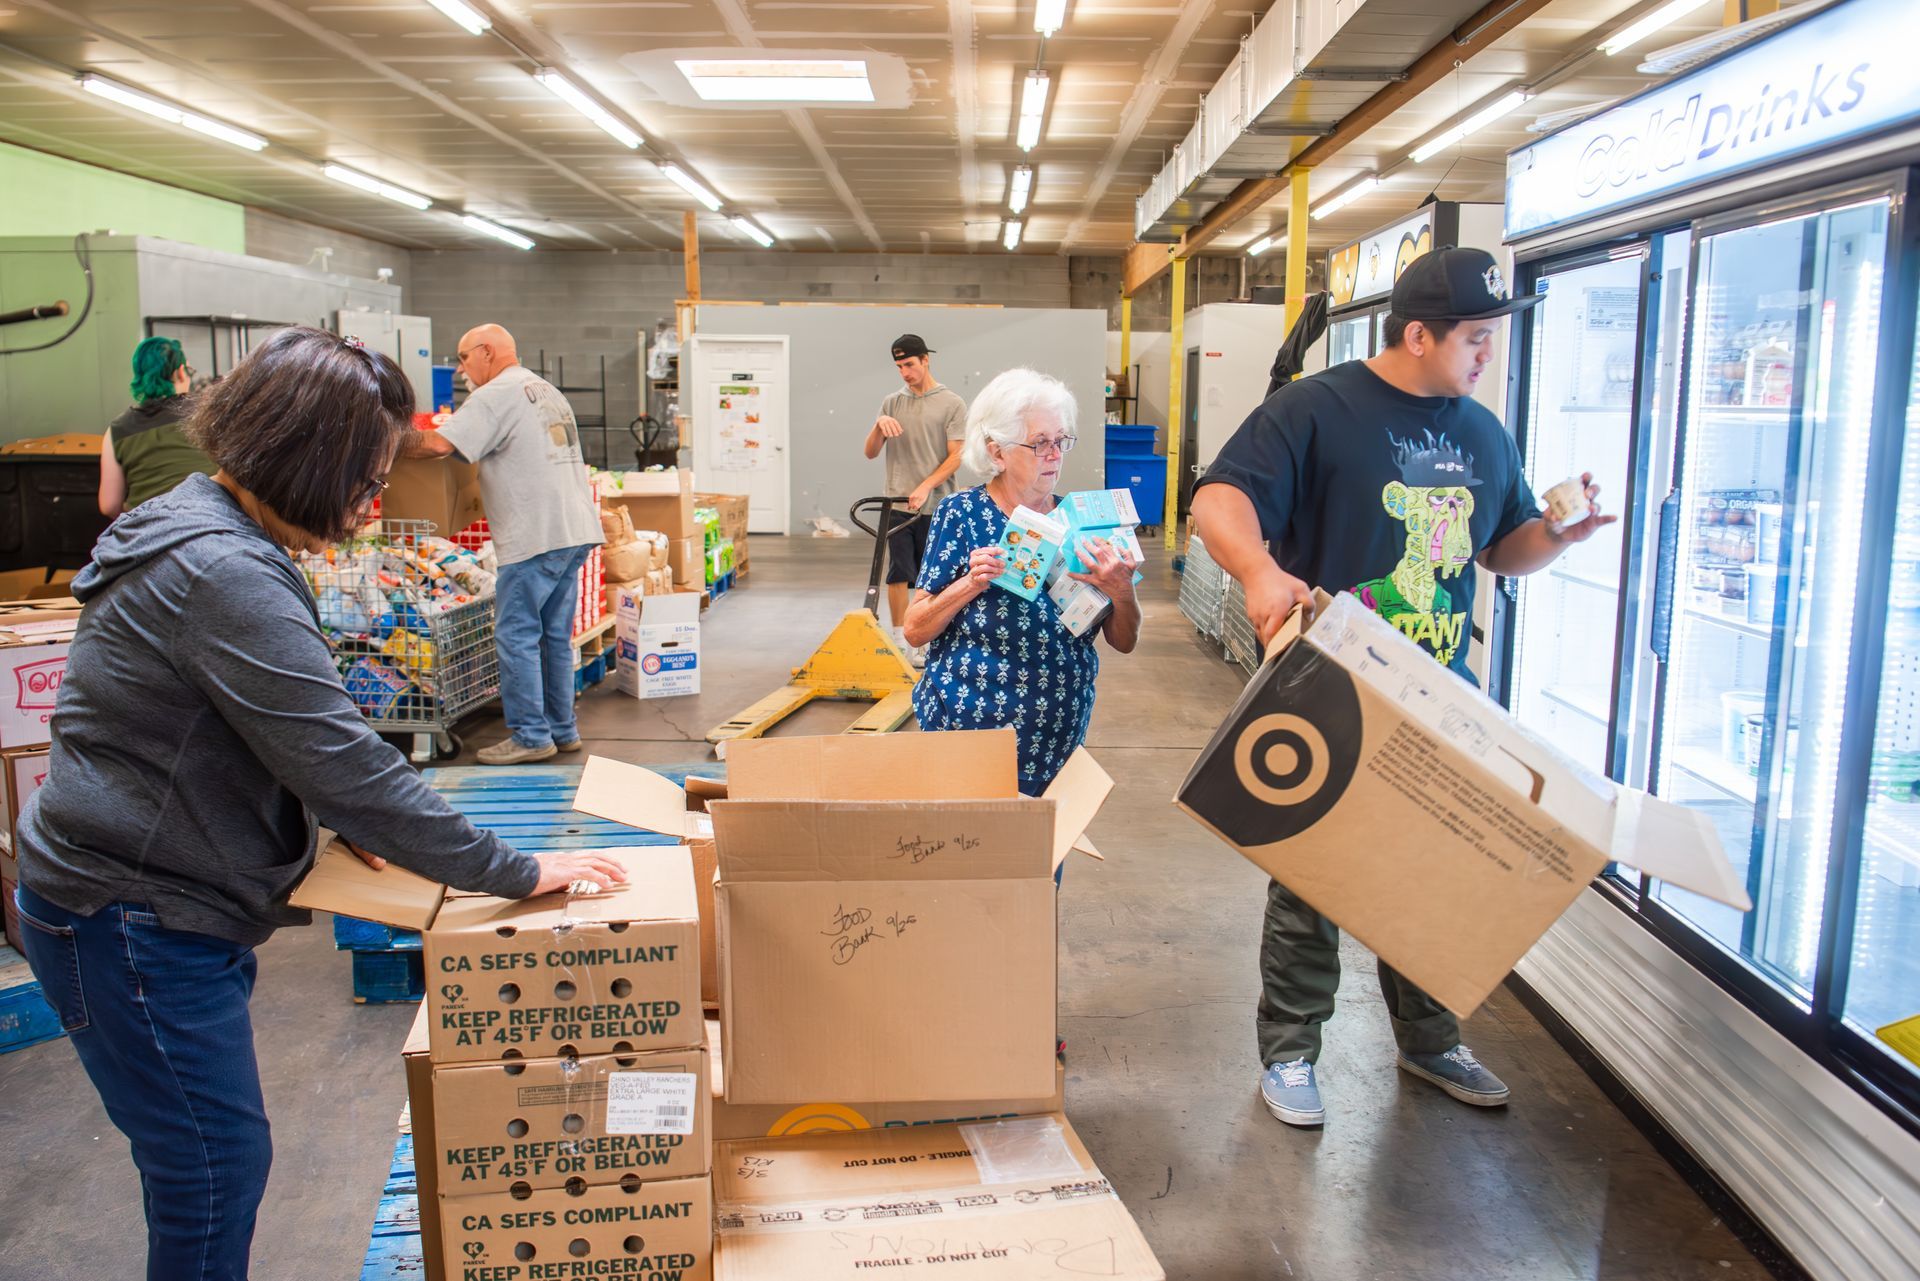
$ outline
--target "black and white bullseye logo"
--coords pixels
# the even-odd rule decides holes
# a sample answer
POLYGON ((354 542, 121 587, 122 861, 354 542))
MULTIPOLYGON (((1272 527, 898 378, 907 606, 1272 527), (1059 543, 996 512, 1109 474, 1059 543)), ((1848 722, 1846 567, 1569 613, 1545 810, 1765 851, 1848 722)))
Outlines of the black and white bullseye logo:
POLYGON ((1250 795, 1270 805, 1285 806, 1300 804, 1316 796, 1326 784, 1330 770, 1330 755, 1326 739, 1312 723, 1296 715, 1283 713, 1261 716, 1241 730, 1234 750, 1234 765, 1241 784, 1250 795))

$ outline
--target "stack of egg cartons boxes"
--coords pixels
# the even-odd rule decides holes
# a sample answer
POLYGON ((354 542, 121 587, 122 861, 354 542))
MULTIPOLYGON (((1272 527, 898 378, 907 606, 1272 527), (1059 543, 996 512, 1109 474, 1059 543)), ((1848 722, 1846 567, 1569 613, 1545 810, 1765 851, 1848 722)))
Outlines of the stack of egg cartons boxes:
POLYGON ((551 895, 519 902, 449 893, 425 934, 428 997, 406 1053, 427 1275, 453 1281, 625 1276, 703 1281, 712 1274, 710 1079, 701 1008, 699 926, 690 855, 681 847, 604 851, 628 866, 627 886, 594 895, 551 895))

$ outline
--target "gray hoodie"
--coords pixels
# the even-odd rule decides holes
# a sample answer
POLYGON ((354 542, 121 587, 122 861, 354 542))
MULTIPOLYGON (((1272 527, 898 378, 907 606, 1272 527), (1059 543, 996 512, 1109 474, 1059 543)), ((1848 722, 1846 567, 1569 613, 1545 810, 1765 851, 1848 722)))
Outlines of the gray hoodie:
POLYGON ((456 887, 512 898, 530 894, 539 873, 534 859, 475 827, 421 780, 400 752, 375 735, 345 692, 323 636, 310 590, 289 556, 209 477, 196 475, 119 519, 102 536, 71 590, 84 606, 54 715, 47 781, 26 806, 17 830, 22 884, 54 904, 87 915, 114 901, 148 904, 164 926, 257 946, 279 926, 311 921, 286 898, 314 860, 316 820, 395 863, 456 887))

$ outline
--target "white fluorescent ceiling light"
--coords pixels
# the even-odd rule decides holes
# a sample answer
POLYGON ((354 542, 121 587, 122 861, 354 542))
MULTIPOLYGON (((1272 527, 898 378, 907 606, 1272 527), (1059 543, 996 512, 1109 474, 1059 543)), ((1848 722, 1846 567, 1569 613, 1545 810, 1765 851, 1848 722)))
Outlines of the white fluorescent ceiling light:
POLYGON ((179 125, 238 147, 257 152, 268 146, 266 139, 232 125, 187 111, 113 81, 91 74, 80 76, 80 84, 85 91, 167 122, 179 125))
POLYGON ((534 76, 548 90, 630 150, 641 146, 642 138, 638 133, 599 104, 559 72, 544 68, 534 76))
POLYGON ((660 170, 664 175, 710 210, 718 212, 723 203, 717 195, 677 165, 671 163, 660 166, 660 170))
POLYGON ((1020 244, 1023 233, 1023 222, 1016 220, 1007 220, 1003 235, 1003 246, 1009 251, 1015 250, 1020 244))
POLYGON ((1422 163, 1518 108, 1529 97, 1524 91, 1516 90, 1506 94, 1459 124, 1435 136, 1415 149, 1410 158, 1416 163, 1422 163))
POLYGON ((1377 188, 1380 184, 1380 179, 1375 175, 1368 175, 1326 200, 1311 210, 1311 216, 1315 221, 1328 216, 1377 188))
POLYGON ((1599 47, 1600 51, 1609 56, 1618 54, 1683 17, 1705 6, 1712 0, 1671 0, 1605 41, 1599 47))
POLYGON ((1011 211, 1016 214, 1022 213, 1028 204, 1034 173, 1032 166, 1020 165, 1013 170, 1008 199, 1008 204, 1011 211))
POLYGON ((517 232, 474 215, 468 214, 463 216, 462 221, 471 230, 494 238, 520 249, 526 250, 534 247, 535 241, 517 232))
POLYGON ((430 5, 474 36, 482 34, 493 25, 488 17, 460 0, 427 0, 430 5))
POLYGON ((701 99, 712 101, 810 101, 873 102, 874 94, 866 63, 857 60, 693 59, 675 61, 675 65, 701 99))
POLYGON ((774 237, 744 216, 733 216, 729 221, 734 227, 764 248, 770 248, 774 243, 774 237))
POLYGON ((423 211, 431 207, 433 201, 422 195, 384 182, 364 173, 337 164, 329 163, 323 166, 323 174, 330 179, 392 201, 423 211))
POLYGON ((1035 0, 1034 30, 1045 36, 1051 36, 1064 25, 1067 0, 1035 0))
POLYGON ((1287 236, 1269 234, 1249 244, 1244 251, 1248 257, 1257 257, 1275 248, 1283 246, 1286 242, 1287 236))
POLYGON ((1027 74, 1024 83, 1016 143, 1023 150, 1031 151, 1039 141, 1050 85, 1049 75, 1044 71, 1034 70, 1027 74))

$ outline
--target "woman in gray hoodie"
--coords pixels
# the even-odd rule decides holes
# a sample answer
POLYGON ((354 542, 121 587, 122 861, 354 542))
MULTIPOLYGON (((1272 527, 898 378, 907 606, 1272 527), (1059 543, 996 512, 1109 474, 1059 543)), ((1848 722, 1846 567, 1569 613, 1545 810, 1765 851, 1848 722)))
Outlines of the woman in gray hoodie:
POLYGON ((468 823, 369 727, 343 688, 318 623, 314 598, 286 548, 320 549, 357 529, 380 490, 412 411, 413 393, 395 363, 349 339, 297 326, 274 333, 197 404, 186 430, 220 470, 193 477, 114 523, 71 588, 84 605, 53 720, 48 778, 18 823, 23 950, 142 1175, 149 1241, 149 1279, 242 1281, 272 1152, 247 1008, 258 966, 253 950, 278 927, 310 921, 287 897, 314 860, 317 822, 340 833, 378 867, 375 851, 422 875, 460 888, 515 898, 619 878, 618 864, 593 853, 525 854, 468 823))

